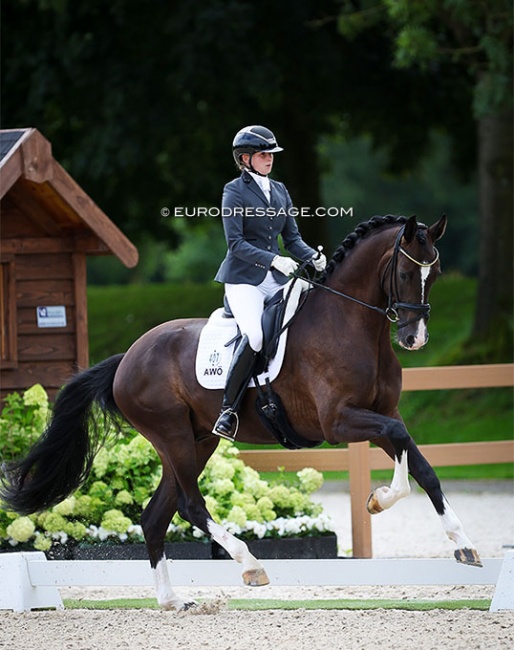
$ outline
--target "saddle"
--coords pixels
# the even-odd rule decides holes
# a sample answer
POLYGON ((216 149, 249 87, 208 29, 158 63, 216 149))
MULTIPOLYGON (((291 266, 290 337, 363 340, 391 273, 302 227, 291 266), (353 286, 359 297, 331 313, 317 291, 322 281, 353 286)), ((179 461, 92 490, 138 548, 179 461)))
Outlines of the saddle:
MULTIPOLYGON (((248 387, 255 387, 258 393, 256 407, 262 422, 280 444, 289 449, 296 449, 316 446, 321 444, 306 440, 294 432, 289 424, 285 410, 279 397, 271 388, 271 383, 279 374, 284 356, 288 331, 288 327, 301 305, 301 293, 309 287, 303 280, 298 279, 285 285, 283 289, 266 301, 262 321, 264 340, 263 348, 257 360, 253 378, 248 387)), ((195 367, 197 381, 203 388, 219 390, 224 388, 227 374, 235 347, 241 335, 225 299, 224 306, 214 311, 201 332, 197 351, 195 367)))
MULTIPOLYGON (((278 394, 272 389, 270 379, 266 377, 264 387, 259 383, 258 375, 267 372, 270 362, 276 355, 281 334, 288 327, 302 305, 301 304, 290 318, 285 322, 286 308, 293 285, 291 285, 288 291, 281 289, 265 300, 261 324, 263 332, 263 348, 257 358, 253 380, 258 392, 256 403, 256 408, 262 423, 282 446, 291 450, 318 447, 321 442, 307 440, 295 432, 289 422, 282 402, 278 394)), ((225 295, 224 300, 224 318, 234 318, 225 295)), ((230 344, 242 338, 238 328, 238 336, 228 343, 230 344)))
MULTIPOLYGON (((285 322, 286 309, 291 289, 286 292, 282 288, 273 295, 266 298, 264 304, 264 310, 262 315, 261 324, 263 335, 263 347, 258 355, 255 370, 257 376, 268 371, 270 362, 274 359, 277 352, 281 333, 290 325, 298 310, 285 322)), ((234 318, 226 297, 224 295, 223 306, 223 318, 234 318)), ((237 330, 238 334, 225 344, 227 346, 238 343, 241 335, 238 327, 237 330)))

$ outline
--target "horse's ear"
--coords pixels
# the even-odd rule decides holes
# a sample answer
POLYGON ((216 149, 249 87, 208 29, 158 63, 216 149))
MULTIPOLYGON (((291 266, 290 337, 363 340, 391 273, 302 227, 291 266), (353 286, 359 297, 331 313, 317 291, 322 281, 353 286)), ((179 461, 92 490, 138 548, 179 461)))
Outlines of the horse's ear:
POLYGON ((404 230, 403 237, 408 244, 413 240, 418 228, 417 220, 415 214, 409 218, 405 224, 404 230))
POLYGON ((432 241, 434 242, 442 238, 445 232, 447 224, 447 217, 444 213, 441 218, 434 224, 429 228, 429 233, 432 241))

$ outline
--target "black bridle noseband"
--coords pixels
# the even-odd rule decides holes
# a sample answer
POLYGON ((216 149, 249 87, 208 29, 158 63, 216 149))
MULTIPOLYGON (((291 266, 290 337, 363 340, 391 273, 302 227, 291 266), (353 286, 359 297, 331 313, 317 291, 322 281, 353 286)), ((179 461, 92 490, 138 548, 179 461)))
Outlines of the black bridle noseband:
MULTIPOLYGON (((398 329, 402 328, 421 319, 429 320, 430 316, 430 303, 411 303, 403 302, 394 298, 395 294, 398 297, 397 276, 397 270, 399 253, 403 254, 411 261, 417 265, 425 268, 433 266, 439 260, 439 254, 438 250, 434 248, 436 254, 434 260, 430 262, 421 262, 412 257, 401 245, 401 241, 406 226, 402 226, 399 231, 396 238, 393 253, 384 270, 382 278, 381 285, 383 287, 386 274, 390 266, 391 268, 389 283, 388 304, 385 309, 372 305, 341 292, 315 281, 308 277, 302 277, 302 279, 314 287, 320 288, 324 290, 349 300, 384 315, 390 322, 397 323, 398 329), (400 317, 398 311, 402 309, 418 313, 414 318, 400 322, 400 317)), ((299 271, 304 270, 308 262, 301 265, 299 271)), ((300 276, 295 274, 295 278, 300 276)))

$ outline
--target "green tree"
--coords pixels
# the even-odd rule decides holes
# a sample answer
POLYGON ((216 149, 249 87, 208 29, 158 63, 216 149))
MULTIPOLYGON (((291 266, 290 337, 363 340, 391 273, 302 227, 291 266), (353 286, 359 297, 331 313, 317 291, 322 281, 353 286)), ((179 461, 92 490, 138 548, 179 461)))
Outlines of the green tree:
MULTIPOLYGON (((477 152, 476 156, 479 181, 479 240, 479 284, 473 332, 473 339, 485 348, 489 360, 504 360, 512 358, 513 274, 513 222, 512 215, 513 193, 512 52, 512 4, 506 0, 492 0, 486 3, 476 0, 374 0, 365 2, 347 2, 339 21, 340 32, 351 38, 380 24, 384 25, 394 43, 395 66, 405 69, 434 69, 448 62, 458 67, 472 89, 469 111, 475 120, 477 152)), ((436 78, 434 89, 436 93, 438 82, 436 78)))
MULTIPOLYGON (((398 173, 417 163, 429 147, 429 126, 453 124, 460 134, 466 134, 467 120, 459 119, 467 94, 464 82, 447 69, 436 92, 434 88, 441 70, 391 69, 391 44, 381 25, 374 26, 353 43, 338 31, 336 19, 341 6, 338 0, 204 0, 200 2, 157 0, 145 5, 138 0, 81 3, 68 0, 8 0, 3 6, 3 127, 37 126, 52 143, 56 156, 116 223, 137 242, 145 233, 176 244, 176 233, 160 215, 161 207, 219 205, 222 185, 235 174, 229 147, 236 129, 247 123, 263 123, 272 127, 287 151, 275 161, 276 177, 286 182, 297 205, 313 208, 323 204, 319 180, 328 161, 320 155, 319 141, 322 135, 373 133, 374 141, 390 151, 391 170, 398 173)), ((302 219, 301 230, 308 242, 332 249, 326 219, 302 219)), ((458 139, 463 151, 470 139, 464 135, 458 139)))
POLYGON ((145 230, 160 238, 174 239, 174 232, 160 215, 160 207, 219 205, 223 184, 236 174, 230 147, 235 132, 245 124, 262 122, 273 128, 289 152, 276 165, 276 175, 287 182, 297 204, 315 206, 320 203, 316 142, 334 98, 322 91, 338 68, 337 42, 340 38, 333 24, 320 29, 310 24, 322 12, 335 10, 334 0, 293 2, 205 0, 200 2, 157 0, 145 5, 137 0, 78 3, 65 0, 23 0, 3 3, 3 127, 37 126, 52 143, 56 156, 118 225, 136 241, 145 230), (332 70, 319 64, 324 59, 334 61, 332 70), (299 165, 298 153, 306 162, 299 165))

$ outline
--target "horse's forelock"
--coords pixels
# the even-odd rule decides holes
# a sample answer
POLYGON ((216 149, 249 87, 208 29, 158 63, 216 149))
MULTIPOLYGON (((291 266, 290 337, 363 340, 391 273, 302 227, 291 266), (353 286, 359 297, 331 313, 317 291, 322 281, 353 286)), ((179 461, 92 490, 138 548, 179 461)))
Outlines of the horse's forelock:
POLYGON ((419 243, 423 245, 427 243, 428 239, 428 228, 423 224, 419 224, 419 227, 417 232, 416 233, 416 238, 419 243))

